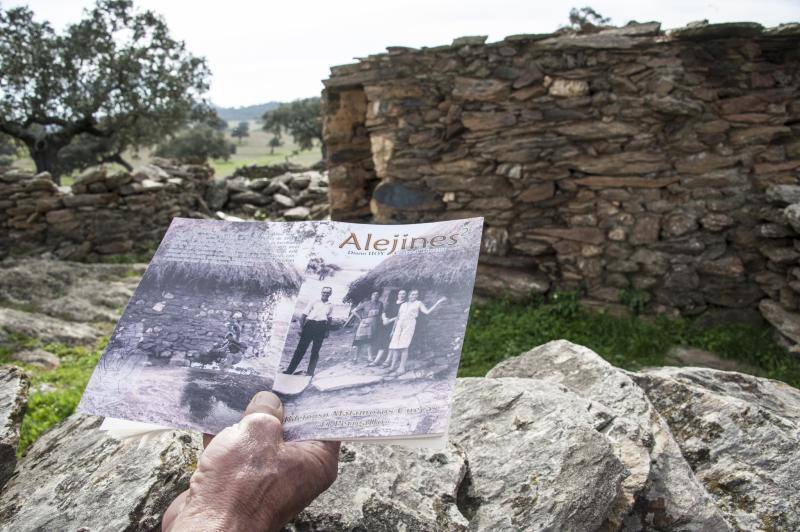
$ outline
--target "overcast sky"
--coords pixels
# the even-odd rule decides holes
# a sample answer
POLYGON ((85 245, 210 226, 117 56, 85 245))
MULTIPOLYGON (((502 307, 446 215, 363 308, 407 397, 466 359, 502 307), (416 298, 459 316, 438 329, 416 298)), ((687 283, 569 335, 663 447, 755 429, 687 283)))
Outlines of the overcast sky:
MULTIPOLYGON (((800 20, 800 0, 664 0, 660 1, 598 0, 483 0, 418 0, 389 2, 378 0, 249 1, 233 0, 209 2, 198 0, 138 0, 137 5, 157 12, 164 16, 175 37, 184 40, 193 53, 207 58, 213 73, 210 95, 211 101, 224 106, 239 106, 274 100, 285 101, 319 94, 322 88, 321 80, 329 76, 329 66, 353 62, 353 58, 381 52, 388 46, 395 45, 416 47, 449 44, 455 37, 467 35, 488 35, 490 43, 511 34, 551 32, 566 23, 570 8, 588 4, 620 26, 631 20, 662 22, 662 28, 676 28, 692 21, 706 19, 712 22, 755 21, 767 26, 800 20)), ((58 29, 80 18, 83 9, 93 4, 93 0, 32 0, 2 2, 5 7, 28 4, 40 19, 47 19, 58 29)))

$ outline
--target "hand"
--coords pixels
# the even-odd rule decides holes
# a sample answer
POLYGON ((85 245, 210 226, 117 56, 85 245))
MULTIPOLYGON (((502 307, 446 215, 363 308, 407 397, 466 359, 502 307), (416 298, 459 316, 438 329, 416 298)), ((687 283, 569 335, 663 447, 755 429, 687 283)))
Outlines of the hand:
POLYGON ((332 484, 336 478, 340 443, 336 442, 304 441, 300 442, 284 442, 282 432, 283 408, 279 398, 270 392, 259 392, 252 399, 239 423, 225 429, 215 437, 204 435, 204 451, 190 480, 189 489, 176 497, 163 516, 162 530, 172 532, 206 530, 244 531, 249 530, 279 530, 332 484))

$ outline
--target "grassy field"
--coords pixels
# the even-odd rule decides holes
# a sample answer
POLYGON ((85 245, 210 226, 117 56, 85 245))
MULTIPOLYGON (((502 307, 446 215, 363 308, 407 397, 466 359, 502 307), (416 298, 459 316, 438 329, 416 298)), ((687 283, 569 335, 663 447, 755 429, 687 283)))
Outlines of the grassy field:
POLYGON ((94 349, 67 346, 60 344, 43 344, 35 339, 18 337, 12 337, 10 345, 0 346, 0 364, 10 363, 23 368, 31 378, 31 388, 26 412, 22 424, 18 451, 20 455, 48 428, 74 412, 107 340, 103 339, 94 349), (54 370, 47 371, 37 367, 22 364, 9 358, 12 352, 35 347, 41 347, 59 357, 60 366, 54 370))
POLYGON ((217 176, 230 176, 236 168, 250 164, 265 165, 288 161, 305 166, 309 166, 321 160, 321 150, 317 147, 311 150, 304 150, 294 153, 298 148, 289 135, 284 134, 282 138, 284 145, 274 149, 274 154, 270 154, 269 142, 273 135, 262 130, 260 122, 251 121, 249 127, 249 137, 245 137, 240 141, 230 137, 230 132, 238 123, 229 122, 229 128, 226 134, 237 147, 236 153, 228 161, 216 160, 211 161, 217 176))
MULTIPOLYGON (((305 166, 309 166, 321 160, 321 150, 317 146, 310 150, 300 150, 289 135, 284 134, 282 139, 285 144, 277 148, 271 153, 268 144, 273 135, 262 130, 260 121, 250 121, 249 126, 249 137, 244 138, 240 141, 230 136, 230 131, 238 124, 231 121, 225 136, 236 145, 237 151, 228 161, 220 160, 211 160, 210 164, 215 169, 215 175, 225 177, 231 175, 236 168, 253 164, 262 165, 281 163, 288 161, 305 166)), ((124 158, 135 167, 145 164, 152 158, 151 150, 144 149, 137 152, 131 151, 125 153, 124 158)), ((34 161, 25 155, 14 162, 14 166, 30 170, 35 170, 34 161)), ((62 185, 71 185, 73 176, 63 176, 62 185)))
MULTIPOLYGON (((498 300, 473 306, 464 344, 459 376, 482 376, 500 361, 552 340, 563 338, 590 348, 617 367, 632 370, 655 366, 680 365, 667 354, 672 346, 690 346, 711 351, 722 357, 747 364, 757 375, 781 380, 800 388, 800 362, 775 342, 773 330, 769 327, 722 326, 702 327, 689 320, 632 316, 622 317, 587 311, 580 307, 576 298, 569 294, 561 294, 547 302, 542 301, 523 304, 498 300)), ((32 376, 32 390, 26 415, 23 422, 19 454, 45 430, 73 412, 105 344, 105 339, 92 349, 53 344, 43 345, 35 339, 14 337, 11 345, 0 346, 0 363, 18 363, 10 360, 10 354, 19 349, 40 346, 58 355, 62 365, 52 372, 29 366, 22 366, 32 376)))
POLYGON ((459 376, 482 376, 500 361, 552 340, 565 339, 590 348, 615 366, 634 371, 647 367, 682 364, 667 354, 672 346, 690 346, 708 351, 750 367, 756 375, 781 380, 800 389, 800 361, 775 342, 774 329, 767 325, 759 326, 734 325, 705 327, 687 319, 672 319, 664 317, 617 317, 609 314, 587 311, 580 306, 575 294, 559 294, 548 302, 514 303, 499 300, 472 307, 459 372, 459 376))

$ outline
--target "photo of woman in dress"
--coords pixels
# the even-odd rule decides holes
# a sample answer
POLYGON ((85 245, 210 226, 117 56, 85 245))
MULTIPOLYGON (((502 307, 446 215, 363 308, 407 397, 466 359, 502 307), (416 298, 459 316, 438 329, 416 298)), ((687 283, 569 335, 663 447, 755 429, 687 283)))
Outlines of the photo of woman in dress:
POLYGON ((393 318, 396 318, 400 305, 406 301, 406 290, 392 290, 389 294, 381 316, 379 331, 374 344, 374 348, 376 355, 373 361, 368 364, 368 366, 380 366, 387 369, 390 366, 391 360, 389 356, 389 346, 394 328, 394 322, 393 318))
POLYGON ((373 291, 370 296, 370 299, 362 302, 351 312, 351 317, 355 316, 359 319, 359 323, 355 333, 352 346, 353 356, 353 361, 357 362, 365 350, 367 354, 367 360, 371 366, 374 359, 374 347, 383 327, 382 319, 383 313, 383 304, 379 299, 380 295, 378 291, 373 291))
POLYGON ((405 373, 407 364, 409 347, 414 337, 418 317, 420 313, 427 315, 431 313, 442 303, 446 300, 445 296, 439 299, 429 309, 419 298, 419 291, 413 288, 408 295, 408 300, 400 305, 397 316, 388 321, 397 321, 388 347, 391 357, 390 375, 398 376, 405 373))

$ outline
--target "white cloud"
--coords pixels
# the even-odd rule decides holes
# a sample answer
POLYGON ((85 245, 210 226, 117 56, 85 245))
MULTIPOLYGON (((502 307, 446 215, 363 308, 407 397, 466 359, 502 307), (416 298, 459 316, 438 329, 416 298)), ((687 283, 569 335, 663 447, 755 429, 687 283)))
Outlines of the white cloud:
MULTIPOLYGON (((319 94, 322 88, 321 80, 328 76, 330 66, 352 62, 353 58, 381 52, 389 45, 420 47, 446 44, 461 35, 488 35, 491 42, 515 33, 547 33, 566 23, 569 9, 588 4, 619 25, 631 20, 661 22, 664 28, 680 27, 691 21, 705 19, 715 22, 755 21, 768 26, 800 19, 800 3, 796 0, 748 0, 702 3, 688 0, 642 1, 623 0, 575 1, 496 0, 492 2, 467 0, 414 0, 403 2, 359 1, 355 0, 267 2, 232 0, 211 3, 194 0, 138 0, 137 5, 163 14, 175 37, 185 40, 193 53, 207 57, 214 76, 210 93, 211 100, 222 105, 243 105, 272 100, 284 101, 319 94)), ((78 19, 82 9, 94 3, 86 0, 32 0, 28 2, 13 2, 5 6, 27 3, 39 17, 49 19, 57 28, 78 19)))

